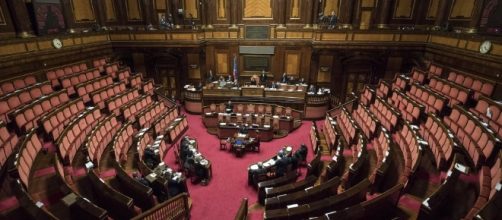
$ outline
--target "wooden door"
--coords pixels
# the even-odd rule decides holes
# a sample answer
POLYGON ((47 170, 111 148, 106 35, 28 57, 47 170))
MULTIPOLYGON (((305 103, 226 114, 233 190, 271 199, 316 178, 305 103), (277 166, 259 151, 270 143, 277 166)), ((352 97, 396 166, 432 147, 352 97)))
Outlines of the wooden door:
POLYGON ((175 68, 171 66, 157 66, 156 71, 161 83, 164 88, 164 92, 167 97, 175 98, 179 98, 179 88, 180 90, 179 77, 178 70, 175 68))

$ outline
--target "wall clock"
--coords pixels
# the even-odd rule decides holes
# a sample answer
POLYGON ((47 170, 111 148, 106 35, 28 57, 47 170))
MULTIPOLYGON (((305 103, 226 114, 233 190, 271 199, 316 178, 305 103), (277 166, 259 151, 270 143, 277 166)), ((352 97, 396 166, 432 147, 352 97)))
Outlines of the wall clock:
POLYGON ((54 38, 52 41, 52 46, 57 49, 61 49, 63 46, 63 44, 61 40, 57 38, 54 38))
POLYGON ((485 54, 489 52, 492 46, 492 45, 491 41, 487 40, 482 42, 479 49, 480 53, 485 54))

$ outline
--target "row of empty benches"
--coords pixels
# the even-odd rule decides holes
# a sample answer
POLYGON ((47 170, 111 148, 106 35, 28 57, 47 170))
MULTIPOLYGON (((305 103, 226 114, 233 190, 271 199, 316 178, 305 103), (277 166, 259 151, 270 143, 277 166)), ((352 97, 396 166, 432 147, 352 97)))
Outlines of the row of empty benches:
MULTIPOLYGON (((30 218, 57 219, 105 219, 109 216, 115 219, 132 218, 143 211, 162 219, 167 217, 152 210, 167 212, 161 207, 157 207, 151 188, 146 187, 130 176, 122 165, 131 153, 131 149, 142 150, 139 145, 136 149, 133 139, 141 128, 146 128, 157 137, 169 137, 163 140, 173 144, 188 127, 185 116, 179 114, 177 104, 154 93, 153 81, 143 79, 142 74, 132 74, 129 68, 123 67, 118 63, 109 63, 106 58, 100 58, 93 61, 94 66, 90 68, 83 62, 48 70, 44 76, 28 75, 0 83, 0 100, 2 104, 0 126, 1 157, 0 162, 2 173, 8 172, 4 181, 14 181, 20 179, 12 195, 19 201, 19 212, 30 218), (46 194, 45 189, 31 190, 35 185, 45 184, 42 177, 37 174, 39 169, 50 169, 55 168, 58 179, 54 179, 52 184, 64 183, 57 194, 59 199, 39 197, 46 194), (111 160, 116 161, 112 180, 104 180, 100 177, 106 173, 102 169, 111 160), (92 189, 82 187, 81 181, 90 183, 92 189), (48 156, 55 158, 51 160, 41 159, 48 156), (67 209, 58 205, 63 203, 67 204, 67 209), (49 80, 40 83, 36 78, 49 80)), ((186 213, 188 205, 180 203, 178 208, 186 213)), ((170 202, 162 206, 173 206, 170 202)))
MULTIPOLYGON (((381 80, 377 86, 366 86, 358 99, 347 102, 329 112, 324 121, 322 131, 333 158, 328 167, 327 179, 331 181, 339 176, 343 182, 349 181, 348 176, 358 169, 360 177, 354 182, 344 186, 345 192, 356 191, 366 195, 366 188, 377 196, 361 197, 356 202, 325 206, 337 197, 327 197, 317 198, 308 202, 297 200, 289 201, 284 209, 266 211, 265 218, 270 219, 285 219, 294 217, 318 219, 343 219, 388 218, 395 217, 395 212, 399 199, 413 184, 418 170, 431 159, 438 171, 443 171, 438 188, 423 201, 418 214, 419 218, 434 218, 497 219, 501 217, 498 204, 502 201, 501 156, 500 130, 502 123, 501 115, 502 105, 489 98, 495 87, 495 83, 475 76, 455 71, 443 75, 441 71, 447 68, 433 64, 425 71, 415 68, 407 75, 398 74, 392 83, 381 80), (463 197, 465 193, 458 191, 460 182, 465 182, 466 176, 474 176, 479 179, 477 183, 470 183, 477 187, 474 200, 463 197), (363 149, 375 151, 375 166, 364 165, 366 169, 374 166, 374 170, 366 170, 354 165, 360 160, 365 160, 363 149), (371 143, 371 149, 357 146, 358 139, 371 143), (344 162, 352 162, 342 167, 336 165, 344 162), (366 182, 364 188, 358 185, 366 182)), ((317 130, 311 128, 311 140, 315 138, 317 130)))

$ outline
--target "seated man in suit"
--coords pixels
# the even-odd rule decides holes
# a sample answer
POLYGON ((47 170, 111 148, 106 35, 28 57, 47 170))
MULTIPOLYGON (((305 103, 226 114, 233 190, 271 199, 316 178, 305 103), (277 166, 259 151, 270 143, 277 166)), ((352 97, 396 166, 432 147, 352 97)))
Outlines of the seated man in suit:
POLYGON ((308 150, 305 144, 301 144, 300 148, 294 153, 294 157, 296 157, 296 158, 300 163, 305 161, 307 156, 308 150))
POLYGON ((281 83, 287 83, 288 82, 288 78, 286 73, 284 72, 281 79, 281 83))
POLYGON ((276 170, 276 176, 279 177, 283 176, 287 173, 288 169, 288 165, 290 164, 290 159, 287 157, 281 157, 281 158, 277 160, 275 166, 276 164, 277 169, 276 170))
POLYGON ((229 74, 227 78, 227 82, 233 82, 233 78, 232 75, 229 74))
POLYGON ((144 152, 143 159, 144 160, 146 165, 151 169, 153 169, 160 163, 160 159, 159 155, 155 153, 154 149, 150 147, 146 147, 144 152))
POLYGON ((247 126, 243 126, 239 129, 239 133, 244 134, 248 134, 248 130, 247 126))
POLYGON ((229 100, 226 104, 225 109, 226 113, 230 113, 233 112, 233 105, 231 101, 229 100))

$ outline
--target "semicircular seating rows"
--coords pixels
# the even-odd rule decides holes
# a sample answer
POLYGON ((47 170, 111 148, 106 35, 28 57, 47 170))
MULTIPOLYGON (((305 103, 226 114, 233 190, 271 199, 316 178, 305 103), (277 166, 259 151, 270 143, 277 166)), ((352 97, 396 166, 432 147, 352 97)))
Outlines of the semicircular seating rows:
POLYGON ((141 73, 132 73, 130 69, 116 62, 110 63, 107 58, 98 58, 89 62, 85 61, 15 78, 0 83, 0 158, 2 193, 0 197, 2 204, 1 216, 25 219, 124 219, 149 217, 153 219, 180 218, 188 219, 189 213, 186 193, 173 197, 158 197, 153 189, 140 183, 132 174, 140 171, 138 157, 147 145, 160 144, 159 160, 163 159, 168 149, 188 128, 186 118, 180 114, 176 103, 155 92, 153 81, 144 79, 141 73), (147 133, 152 138, 138 143, 136 137, 141 133, 147 133))
POLYGON ((501 219, 500 206, 502 199, 502 155, 501 151, 502 104, 489 98, 494 90, 495 83, 477 76, 433 63, 427 71, 415 68, 408 74, 397 74, 392 83, 381 80, 376 86, 366 85, 358 98, 351 99, 329 111, 321 127, 312 126, 310 135, 315 152, 324 152, 323 162, 328 165, 317 183, 313 183, 309 176, 296 182, 272 187, 264 191, 272 193, 265 200, 264 219, 390 219, 396 217, 426 219, 501 219), (450 74, 442 73, 450 69, 450 74))

